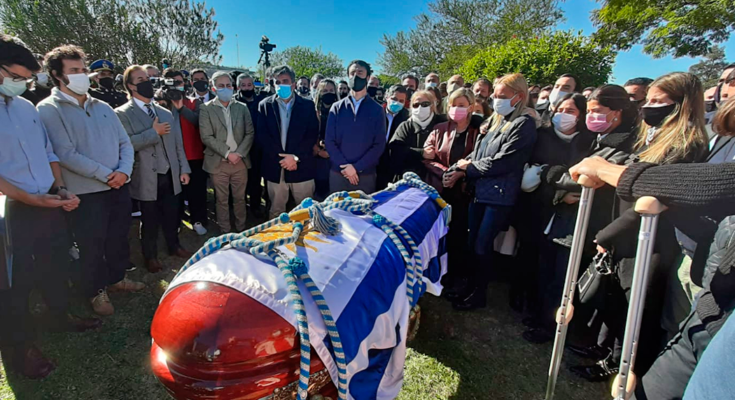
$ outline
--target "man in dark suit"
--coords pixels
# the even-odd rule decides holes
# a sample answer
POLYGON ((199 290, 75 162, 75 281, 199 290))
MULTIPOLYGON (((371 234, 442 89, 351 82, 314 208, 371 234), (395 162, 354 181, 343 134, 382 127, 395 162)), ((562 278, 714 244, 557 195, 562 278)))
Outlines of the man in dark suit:
POLYGON ((262 173, 267 183, 268 194, 271 200, 270 217, 273 218, 285 212, 288 199, 291 194, 297 203, 313 195, 315 188, 314 178, 316 169, 313 148, 318 141, 319 125, 313 101, 295 95, 295 72, 286 65, 273 68, 272 77, 276 85, 276 94, 266 98, 259 104, 257 120, 256 139, 263 152, 262 173))
POLYGON ((116 109, 115 112, 129 135, 135 151, 135 162, 130 185, 132 198, 140 201, 142 214, 141 227, 142 249, 147 269, 154 274, 163 268, 157 256, 158 227, 161 227, 167 243, 169 254, 187 259, 193 254, 181 248, 178 237, 179 217, 179 195, 182 191, 181 186, 189 183, 191 172, 183 146, 180 124, 169 111, 153 102, 153 87, 144 68, 138 65, 134 65, 127 68, 124 74, 123 83, 131 98, 129 102, 116 109))
MULTIPOLYGON (((263 189, 261 184, 262 176, 261 170, 262 158, 262 151, 258 146, 256 141, 250 151, 251 167, 248 171, 248 181, 246 191, 249 198, 249 207, 255 216, 259 218, 263 216, 260 205, 263 194, 263 189)), ((240 74, 237 78, 237 86, 238 90, 235 96, 235 100, 246 104, 250 113, 257 137, 257 119, 258 105, 267 95, 256 93, 254 80, 252 76, 248 74, 240 74)))
MULTIPOLYGON (((398 85, 393 85, 388 90, 386 95, 387 101, 385 109, 386 123, 386 144, 390 142, 398 126, 409 118, 410 114, 403 106, 407 101, 407 90, 404 86, 398 85)), ((377 170, 377 190, 383 190, 388 184, 392 182, 394 177, 391 168, 391 163, 389 157, 388 145, 386 147, 380 159, 377 170)))

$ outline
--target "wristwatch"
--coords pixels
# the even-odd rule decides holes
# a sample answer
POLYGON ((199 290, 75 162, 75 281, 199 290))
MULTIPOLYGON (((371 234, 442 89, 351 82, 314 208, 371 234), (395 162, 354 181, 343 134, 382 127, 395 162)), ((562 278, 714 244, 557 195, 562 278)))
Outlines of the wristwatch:
POLYGON ((58 194, 59 191, 64 190, 69 190, 64 186, 55 186, 57 187, 53 187, 49 190, 49 194, 55 195, 58 194))
POLYGON ((300 162, 300 160, 298 156, 294 155, 293 156, 294 160, 298 163, 300 162))

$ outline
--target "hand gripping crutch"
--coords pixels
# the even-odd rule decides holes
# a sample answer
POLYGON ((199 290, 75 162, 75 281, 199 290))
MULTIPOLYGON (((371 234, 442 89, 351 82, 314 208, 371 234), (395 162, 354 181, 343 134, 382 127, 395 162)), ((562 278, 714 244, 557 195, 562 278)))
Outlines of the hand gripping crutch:
POLYGON ((632 285, 621 357, 621 362, 619 372, 613 384, 612 395, 616 400, 626 400, 632 393, 636 384, 636 378, 632 370, 635 364, 640 328, 644 307, 650 263, 653 253, 659 215, 667 208, 654 197, 642 197, 635 203, 635 211, 641 215, 641 224, 639 233, 632 285))
POLYGON ((564 350, 568 326, 573 316, 574 308, 572 302, 574 295, 587 231, 594 193, 593 182, 582 174, 577 181, 582 187, 578 210, 578 214, 575 225, 571 250, 560 307, 557 312, 556 319, 557 325, 553 350, 549 371, 546 395, 546 400, 552 400, 564 350))

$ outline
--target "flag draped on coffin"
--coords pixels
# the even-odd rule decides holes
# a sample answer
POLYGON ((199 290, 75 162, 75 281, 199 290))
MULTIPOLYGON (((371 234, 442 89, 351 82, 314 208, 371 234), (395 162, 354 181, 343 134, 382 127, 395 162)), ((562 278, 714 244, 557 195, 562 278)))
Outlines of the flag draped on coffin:
MULTIPOLYGON (((399 250, 387 235, 373 224, 371 216, 359 216, 334 208, 325 213, 341 222, 341 233, 331 237, 306 229, 298 243, 278 248, 288 257, 297 255, 307 263, 310 275, 324 296, 336 321, 346 358, 349 397, 355 399, 394 399, 402 385, 410 307, 406 291, 406 266, 399 250)), ((424 272, 423 280, 414 284, 414 294, 417 298, 424 292, 441 295, 440 279, 446 272, 447 259, 445 237, 448 230, 444 215, 435 201, 421 190, 404 186, 392 191, 379 192, 372 198, 378 202, 373 208, 375 212, 402 226, 418 245, 424 272)), ((170 285, 168 291, 183 283, 202 281, 219 283, 236 289, 265 305, 294 326, 297 320, 291 308, 289 292, 284 278, 272 262, 234 249, 224 249, 204 258, 180 274, 170 285)), ((319 311, 303 284, 299 283, 306 307, 312 346, 328 369, 333 381, 337 382, 337 369, 327 331, 319 311)), ((292 231, 289 225, 274 227, 252 237, 264 241, 289 236, 292 231)))

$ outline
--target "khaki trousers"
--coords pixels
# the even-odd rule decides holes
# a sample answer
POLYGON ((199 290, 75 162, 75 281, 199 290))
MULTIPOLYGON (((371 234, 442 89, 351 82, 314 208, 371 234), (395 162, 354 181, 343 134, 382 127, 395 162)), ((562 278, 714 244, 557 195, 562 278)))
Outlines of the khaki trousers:
POLYGON ((246 227, 246 208, 245 193, 247 185, 248 173, 245 163, 241 160, 238 164, 233 165, 227 161, 223 160, 217 173, 210 174, 215 191, 216 201, 216 210, 217 222, 223 233, 232 232, 230 220, 229 205, 230 189, 232 194, 233 204, 233 210, 236 224, 235 231, 240 232, 244 231, 246 227))
POLYGON ((289 194, 293 195, 295 201, 298 205, 305 199, 313 196, 315 189, 315 182, 313 179, 308 181, 293 183, 286 183, 284 179, 284 172, 282 169, 279 183, 267 182, 267 188, 269 197, 271 201, 271 205, 269 213, 269 217, 272 219, 285 212, 287 203, 289 198, 289 194))

